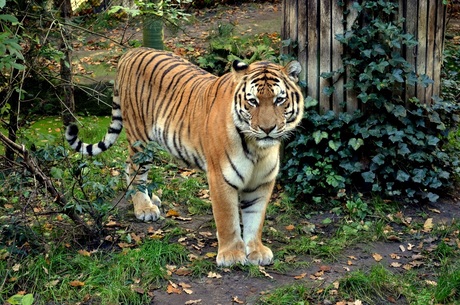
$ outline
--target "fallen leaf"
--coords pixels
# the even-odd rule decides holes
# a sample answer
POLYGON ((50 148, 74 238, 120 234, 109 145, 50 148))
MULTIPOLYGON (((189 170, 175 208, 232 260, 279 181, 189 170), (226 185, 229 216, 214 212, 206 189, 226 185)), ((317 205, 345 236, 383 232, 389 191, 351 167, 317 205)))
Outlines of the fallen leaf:
POLYGON ((439 214, 441 213, 441 211, 437 209, 433 208, 428 208, 428 210, 430 210, 432 212, 439 214))
POLYGON ((187 288, 183 288, 183 290, 185 293, 191 295, 189 294, 193 294, 193 291, 192 290, 187 288))
POLYGON ((191 274, 192 272, 193 271, 185 267, 182 267, 174 271, 175 274, 181 276, 186 276, 191 274))
POLYGON ((215 272, 209 272, 207 276, 209 278, 221 278, 223 277, 219 274, 215 272))
POLYGON ((132 247, 132 245, 128 243, 121 242, 119 243, 118 244, 119 247, 125 249, 123 248, 128 248, 132 247))
POLYGON ((15 264, 14 266, 13 264, 12 270, 16 272, 20 270, 21 266, 21 264, 15 264))
POLYGON ((166 214, 166 217, 178 217, 180 215, 179 212, 175 211, 177 210, 170 209, 166 214))
POLYGON ((392 259, 396 259, 399 260, 400 258, 400 256, 395 253, 391 253, 390 256, 392 259))
POLYGON ((295 226, 291 224, 285 227, 285 229, 289 231, 291 231, 295 229, 295 226))
POLYGON ((426 233, 432 232, 431 231, 433 228, 433 218, 427 218, 423 226, 423 230, 422 231, 426 233))
POLYGON ((196 300, 190 300, 185 302, 184 304, 187 305, 192 305, 197 304, 202 302, 202 299, 198 299, 196 300))
POLYGON ((75 287, 81 287, 85 285, 85 283, 77 280, 73 281, 72 280, 69 284, 70 286, 75 287))
POLYGON ((232 302, 239 304, 244 304, 244 302, 238 299, 238 296, 234 296, 233 298, 232 296, 232 302))
POLYGON ((271 279, 273 279, 273 277, 269 274, 266 272, 264 267, 259 265, 259 271, 267 277, 271 279))
POLYGON ((145 293, 145 290, 136 285, 131 285, 131 290, 138 293, 142 295, 143 294, 145 293))
POLYGON ((384 258, 379 254, 377 253, 373 253, 372 255, 375 261, 379 262, 384 258))
POLYGON ((213 258, 217 256, 217 253, 215 252, 208 252, 204 255, 208 258, 213 258))
POLYGON ((167 287, 167 293, 170 294, 181 294, 182 292, 182 290, 178 288, 177 284, 173 283, 174 282, 169 281, 169 285, 167 287))
POLYGON ((91 253, 86 250, 78 250, 78 252, 80 255, 89 257, 91 254, 91 253))
POLYGON ((303 273, 301 274, 293 277, 296 279, 300 279, 304 278, 307 274, 308 273, 303 273))
POLYGON ((400 245, 399 248, 401 252, 405 252, 406 250, 404 246, 402 245, 400 245))
POLYGON ((412 269, 412 266, 409 264, 405 264, 401 267, 404 269, 408 271, 412 269))
POLYGON ((398 262, 393 262, 389 265, 392 267, 397 268, 401 267, 402 264, 398 262))
POLYGON ((178 285, 183 288, 191 288, 191 285, 188 284, 183 282, 180 282, 178 285))

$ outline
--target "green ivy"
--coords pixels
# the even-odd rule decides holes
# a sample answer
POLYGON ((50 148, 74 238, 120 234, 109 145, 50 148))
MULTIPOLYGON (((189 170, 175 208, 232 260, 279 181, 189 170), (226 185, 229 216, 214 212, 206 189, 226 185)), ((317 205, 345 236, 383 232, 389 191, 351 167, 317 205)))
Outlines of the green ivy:
MULTIPOLYGON (((425 75, 416 75, 412 66, 403 57, 403 49, 414 47, 417 43, 413 36, 402 31, 402 20, 394 21, 397 11, 397 3, 378 0, 352 4, 359 14, 356 24, 350 30, 336 36, 346 49, 343 61, 351 80, 345 85, 347 89, 354 90, 363 105, 362 109, 352 114, 328 112, 320 115, 316 110, 307 110, 301 130, 286 147, 286 161, 281 173, 287 183, 286 188, 294 198, 307 197, 318 200, 318 196, 336 196, 344 191, 376 194, 388 198, 415 201, 427 200, 435 201, 452 186, 459 172, 459 157, 458 150, 451 149, 448 144, 448 134, 457 125, 459 106, 452 102, 434 97, 431 105, 422 104, 415 97, 406 102, 401 98, 407 85, 427 86, 433 82, 425 75)), ((343 69, 329 73, 324 73, 321 77, 326 78, 343 73, 343 69)), ((306 104, 310 106, 316 105, 314 100, 307 98, 306 104)), ((332 93, 335 88, 330 88, 324 91, 332 93)))

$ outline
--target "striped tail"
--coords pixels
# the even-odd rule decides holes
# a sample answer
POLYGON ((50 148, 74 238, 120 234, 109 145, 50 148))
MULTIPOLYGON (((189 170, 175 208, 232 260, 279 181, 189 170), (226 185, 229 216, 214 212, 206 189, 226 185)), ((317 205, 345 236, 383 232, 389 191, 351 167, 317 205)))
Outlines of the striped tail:
POLYGON ((88 144, 81 141, 78 137, 78 133, 79 131, 77 126, 73 124, 68 126, 67 127, 65 135, 67 141, 72 148, 77 151, 85 155, 93 156, 105 151, 109 148, 115 143, 121 132, 123 128, 122 118, 120 105, 119 100, 118 92, 114 91, 114 95, 112 107, 112 120, 110 124, 107 132, 103 139, 99 142, 94 144, 88 144))

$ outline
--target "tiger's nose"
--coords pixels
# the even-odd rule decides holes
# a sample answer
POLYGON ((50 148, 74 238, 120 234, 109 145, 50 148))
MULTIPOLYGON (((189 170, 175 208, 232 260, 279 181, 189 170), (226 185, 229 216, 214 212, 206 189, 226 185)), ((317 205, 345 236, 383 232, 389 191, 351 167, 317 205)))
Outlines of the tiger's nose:
POLYGON ((274 126, 266 127, 260 126, 258 127, 268 135, 276 128, 276 125, 272 125, 274 126))

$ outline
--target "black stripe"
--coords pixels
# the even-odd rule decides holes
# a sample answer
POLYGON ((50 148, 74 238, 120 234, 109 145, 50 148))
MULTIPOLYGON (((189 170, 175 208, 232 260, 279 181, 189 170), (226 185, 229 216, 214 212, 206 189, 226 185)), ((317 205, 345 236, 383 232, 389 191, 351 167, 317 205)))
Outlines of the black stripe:
POLYGON ((81 150, 82 142, 80 141, 78 141, 78 143, 75 149, 75 150, 79 152, 81 150))
POLYGON ((259 188, 264 187, 270 184, 272 182, 270 181, 268 182, 262 183, 257 186, 257 187, 250 189, 244 189, 243 192, 246 193, 251 193, 257 191, 259 188))
POLYGON ((92 154, 93 145, 88 145, 86 149, 88 155, 92 156, 93 152, 92 154))
POLYGON ((103 151, 107 150, 107 147, 103 141, 101 141, 96 145, 103 151))
POLYGON ((70 146, 74 146, 73 145, 78 138, 77 137, 73 137, 72 139, 66 141, 68 142, 70 146))
POLYGON ((257 203, 257 201, 261 198, 259 197, 256 198, 251 200, 242 200, 240 203, 241 210, 242 209, 246 209, 252 206, 257 203))
POLYGON ((232 168, 237 175, 244 184, 244 178, 237 168, 235 164, 232 161, 230 157, 226 151, 225 154, 226 152, 226 156, 232 168))
POLYGON ((120 134, 122 130, 121 128, 115 128, 109 127, 108 129, 108 133, 116 134, 120 134))
POLYGON ((236 190, 238 190, 238 187, 230 182, 231 181, 227 180, 227 179, 224 175, 224 181, 229 185, 236 190))

